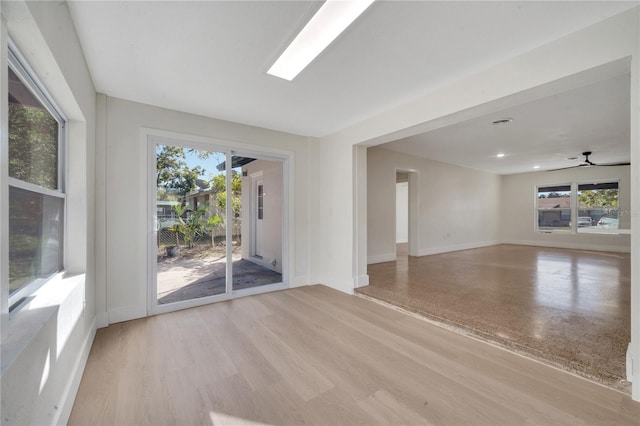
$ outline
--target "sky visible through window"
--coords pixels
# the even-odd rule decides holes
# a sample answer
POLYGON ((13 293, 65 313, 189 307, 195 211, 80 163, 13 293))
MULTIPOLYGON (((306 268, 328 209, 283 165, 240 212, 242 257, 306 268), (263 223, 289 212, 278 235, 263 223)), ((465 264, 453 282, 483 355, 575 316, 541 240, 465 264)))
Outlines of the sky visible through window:
MULTIPOLYGON (((211 154, 208 158, 204 159, 199 158, 198 153, 200 151, 193 149, 185 148, 184 150, 186 158, 185 160, 189 168, 192 169, 199 166, 206 171, 198 177, 207 181, 211 179, 213 175, 226 174, 226 170, 219 171, 216 169, 217 165, 225 161, 226 157, 224 153, 220 152, 211 151, 211 154)), ((239 167, 232 169, 239 173, 242 169, 239 167)))

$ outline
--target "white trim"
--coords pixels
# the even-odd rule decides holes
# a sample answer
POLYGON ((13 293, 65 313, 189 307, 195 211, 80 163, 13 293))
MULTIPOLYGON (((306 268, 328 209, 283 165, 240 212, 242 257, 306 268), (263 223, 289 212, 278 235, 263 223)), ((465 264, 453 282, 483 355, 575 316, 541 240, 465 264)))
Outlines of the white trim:
MULTIPOLYGON (((157 221, 157 185, 152 184, 156 178, 156 152, 157 142, 153 141, 145 131, 141 129, 141 138, 146 146, 146 155, 147 175, 145 181, 145 185, 147 196, 147 211, 145 215, 147 224, 147 242, 146 246, 147 256, 147 299, 145 316, 153 315, 157 306, 157 252, 156 243, 157 221)), ((117 322, 113 318, 109 311, 109 323, 117 322)))
POLYGON ((120 322, 143 318, 147 316, 147 311, 145 307, 138 305, 129 305, 127 306, 121 307, 108 311, 108 324, 112 324, 120 322))
POLYGON ((626 379, 627 381, 632 383, 633 381, 633 365, 632 346, 630 341, 629 343, 626 352, 626 379))
MULTIPOLYGON (((3 208, 9 206, 9 193, 11 187, 42 195, 63 199, 63 211, 61 244, 62 266, 61 270, 52 273, 45 277, 35 277, 9 296, 9 281, 5 282, 3 277, 2 290, 2 311, 3 315, 22 298, 33 294, 46 283, 56 277, 61 277, 64 273, 67 262, 68 227, 67 222, 67 206, 65 190, 66 177, 68 172, 66 154, 66 125, 67 119, 50 95, 46 87, 38 78, 36 73, 5 31, 5 23, 3 20, 3 31, 2 62, 3 66, 2 81, 2 93, 8 95, 9 91, 8 82, 8 67, 14 72, 24 86, 58 124, 57 157, 56 161, 57 177, 57 189, 51 189, 9 176, 8 161, 8 136, 7 132, 9 115, 8 106, 3 104, 2 129, 3 127, 2 144, 2 162, 3 208), (7 295, 5 307, 5 290, 7 295)), ((9 216, 2 214, 3 231, 3 241, 9 239, 9 216)), ((9 256, 9 249, 7 244, 0 252, 3 259, 9 256)), ((0 269, 8 271, 9 264, 2 261, 4 267, 0 269)), ((4 339, 6 331, 3 327, 2 335, 4 339)))
POLYGON ((234 290, 233 289, 230 299, 238 297, 243 297, 253 295, 261 294, 273 291, 279 290, 283 290, 289 288, 285 283, 281 282, 259 286, 244 289, 234 290))
POLYGON ((216 138, 162 130, 144 127, 141 127, 141 133, 144 137, 145 141, 152 137, 156 144, 166 144, 176 146, 199 149, 209 151, 216 151, 225 152, 231 150, 236 155, 256 156, 264 160, 282 160, 288 157, 294 157, 291 151, 274 148, 271 148, 239 142, 228 139, 220 139, 216 138))
MULTIPOLYGON (((9 268, 8 255, 9 251, 8 234, 9 230, 8 219, 8 214, 4 212, 4 208, 0 210, 0 255, 0 279, 0 342, 4 342, 8 335, 8 327, 9 317, 8 312, 9 274, 4 272, 9 268)), ((9 202, 9 187, 7 183, 8 175, 8 102, 0 102, 0 206, 8 206, 9 202)), ((0 94, 8 93, 8 47, 7 43, 8 37, 6 21, 1 13, 0 15, 0 94)))
MULTIPOLYGON (((140 128, 140 137, 147 150, 147 176, 145 185, 147 196, 147 299, 145 314, 138 306, 125 307, 109 312, 109 323, 118 322, 226 300, 250 294, 257 294, 289 287, 289 280, 292 274, 294 252, 291 248, 293 244, 293 185, 290 178, 293 166, 293 152, 251 145, 232 141, 147 128, 140 128), (226 153, 226 173, 230 176, 232 156, 240 156, 253 157, 263 160, 282 162, 283 172, 283 216, 282 283, 256 287, 250 291, 241 290, 233 292, 232 285, 231 262, 227 262, 226 286, 227 293, 161 305, 157 303, 157 256, 155 231, 157 187, 151 183, 155 181, 156 161, 156 148, 158 144, 226 153)), ((227 217, 231 217, 230 186, 231 182, 227 179, 227 217)), ((227 226, 227 241, 231 241, 230 235, 233 227, 227 226)), ((231 259, 231 246, 227 245, 227 258, 231 259)))
POLYGON ((42 83, 37 74, 24 56, 11 37, 8 37, 8 50, 7 54, 8 60, 8 64, 12 69, 23 81, 31 92, 37 99, 58 122, 63 127, 68 120, 66 116, 62 113, 62 109, 57 104, 46 88, 46 85, 42 83))
POLYGON ((96 314, 96 318, 95 320, 96 324, 96 328, 103 328, 108 327, 109 323, 109 314, 106 312, 101 312, 96 314))
POLYGON ((66 194, 59 190, 54 190, 47 188, 11 177, 8 177, 9 186, 17 188, 26 190, 32 192, 63 199, 67 200, 66 199, 66 194))
POLYGON ((290 284, 289 288, 300 287, 310 285, 311 285, 311 281, 309 276, 305 275, 300 275, 302 276, 298 276, 294 277, 294 278, 290 284))
POLYGON ((367 275, 363 275, 355 277, 354 278, 354 288, 358 288, 368 286, 369 284, 369 276, 367 275))
MULTIPOLYGON (((598 209, 597 207, 593 208, 580 208, 578 197, 579 186, 585 184, 614 183, 618 183, 618 192, 620 195, 620 188, 621 180, 618 178, 602 178, 593 180, 584 180, 580 181, 576 180, 570 183, 548 184, 535 184, 535 195, 534 206, 535 211, 534 220, 534 228, 535 232, 543 234, 569 234, 573 235, 584 234, 631 234, 631 229, 615 229, 611 231, 607 230, 599 231, 584 230, 584 228, 578 228, 578 219, 580 210, 585 210, 598 209), (570 186, 570 208, 539 208, 538 205, 539 188, 565 186, 570 186), (540 211, 561 211, 563 210, 570 210, 570 226, 568 230, 563 228, 553 229, 540 229, 538 225, 540 211)), ((619 200, 617 210, 620 211, 619 200)))
POLYGON ((396 260, 396 255, 395 250, 393 253, 389 253, 378 255, 371 255, 367 257, 367 264, 371 264, 387 262, 394 261, 396 260))
POLYGON ((289 288, 285 283, 275 283, 273 284, 259 286, 247 289, 233 291, 232 293, 228 294, 223 293, 218 295, 187 300, 161 305, 158 306, 154 314, 162 314, 209 304, 231 300, 236 298, 265 293, 289 288))
POLYGON ((232 245, 233 241, 233 235, 234 217, 232 201, 232 162, 233 152, 227 149, 225 157, 225 193, 226 197, 225 202, 225 244, 226 256, 225 265, 226 269, 225 276, 225 295, 232 293, 233 283, 233 249, 232 245))
POLYGON ((422 256, 452 252, 464 250, 480 248, 493 246, 501 244, 500 242, 495 240, 489 240, 491 241, 475 242, 458 244, 439 247, 423 249, 418 250, 418 256, 422 256))
MULTIPOLYGON (((57 105, 54 99, 49 93, 46 87, 41 81, 34 70, 10 37, 8 39, 8 65, 26 87, 36 99, 58 123, 57 166, 57 189, 62 192, 66 192, 66 185, 68 169, 67 166, 68 161, 66 156, 67 150, 67 117, 62 113, 62 109, 57 105)), ((10 181, 10 185, 16 185, 10 181)), ((35 189, 23 188, 30 190, 35 189)))
POLYGON ((69 376, 70 378, 65 387, 61 398, 58 407, 62 407, 57 412, 58 416, 54 418, 52 424, 67 424, 75 401, 84 371, 96 333, 97 325, 97 317, 95 317, 91 325, 90 332, 85 339, 80 350, 72 371, 69 376))
POLYGON ((619 246, 596 244, 572 243, 538 241, 526 240, 507 239, 502 241, 502 244, 507 244, 542 247, 558 248, 584 250, 593 251, 615 252, 622 253, 630 253, 631 249, 630 247, 623 248, 619 246))

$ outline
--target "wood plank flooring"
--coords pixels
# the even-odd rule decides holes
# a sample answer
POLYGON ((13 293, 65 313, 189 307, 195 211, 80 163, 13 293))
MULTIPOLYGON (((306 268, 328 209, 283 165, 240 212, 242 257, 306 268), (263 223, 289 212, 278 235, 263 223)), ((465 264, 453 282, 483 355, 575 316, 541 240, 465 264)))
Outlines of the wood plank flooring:
POLYGON ((640 405, 626 395, 487 344, 438 327, 380 305, 321 286, 312 286, 264 294, 114 325, 98 331, 69 421, 70 425, 259 424, 318 424, 322 425, 383 424, 498 425, 638 424, 640 405))

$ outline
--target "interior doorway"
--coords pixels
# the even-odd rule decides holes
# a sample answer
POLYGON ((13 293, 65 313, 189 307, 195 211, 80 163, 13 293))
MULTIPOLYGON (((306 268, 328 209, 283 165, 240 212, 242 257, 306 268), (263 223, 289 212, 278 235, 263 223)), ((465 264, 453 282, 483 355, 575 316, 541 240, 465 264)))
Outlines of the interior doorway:
POLYGON ((396 259, 408 256, 409 226, 409 176, 408 172, 397 171, 396 174, 396 233, 395 231, 396 239, 396 259))
POLYGON ((407 169, 397 169, 395 176, 395 227, 394 238, 396 259, 406 259, 410 256, 419 256, 419 248, 418 203, 419 199, 418 186, 418 171, 407 169))

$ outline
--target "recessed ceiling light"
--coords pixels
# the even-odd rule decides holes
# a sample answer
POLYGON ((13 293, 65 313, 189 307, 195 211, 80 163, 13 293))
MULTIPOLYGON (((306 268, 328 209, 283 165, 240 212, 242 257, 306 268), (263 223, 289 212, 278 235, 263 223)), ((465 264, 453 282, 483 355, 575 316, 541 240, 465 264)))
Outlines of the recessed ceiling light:
POLYGON ((330 44, 363 12, 372 4, 374 0, 327 0, 305 26, 267 72, 268 74, 291 81, 330 44))
POLYGON ((492 125, 505 125, 512 122, 513 120, 513 118, 500 118, 502 119, 498 119, 491 122, 492 125))
POLYGON ((535 165, 534 164, 533 169, 538 169, 541 167, 539 165, 535 165))
POLYGON ((495 156, 498 158, 502 158, 506 155, 503 153, 499 153, 495 156))

